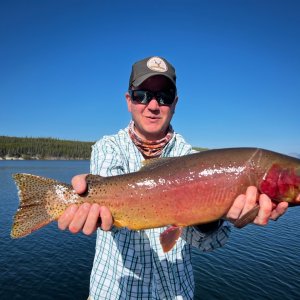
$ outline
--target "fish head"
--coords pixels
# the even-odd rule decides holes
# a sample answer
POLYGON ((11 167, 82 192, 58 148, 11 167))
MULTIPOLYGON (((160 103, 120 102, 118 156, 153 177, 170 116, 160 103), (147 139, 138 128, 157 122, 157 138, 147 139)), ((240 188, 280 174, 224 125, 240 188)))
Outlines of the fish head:
POLYGON ((292 205, 300 205, 300 165, 294 166, 282 166, 279 164, 274 164, 268 171, 265 175, 260 185, 260 191, 266 194, 273 200, 277 202, 281 202, 285 201, 292 205))

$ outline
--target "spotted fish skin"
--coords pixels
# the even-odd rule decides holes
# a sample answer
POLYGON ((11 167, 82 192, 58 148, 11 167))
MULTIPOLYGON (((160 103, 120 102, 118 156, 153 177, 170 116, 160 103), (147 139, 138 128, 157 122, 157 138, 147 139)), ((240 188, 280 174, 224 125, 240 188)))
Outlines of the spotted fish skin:
POLYGON ((115 226, 126 227, 135 230, 173 225, 180 227, 211 222, 224 217, 238 195, 245 192, 246 188, 250 185, 256 186, 260 192, 265 193, 277 202, 286 201, 294 205, 300 204, 300 160, 289 156, 266 150, 255 148, 229 148, 223 149, 211 150, 179 157, 149 160, 140 171, 128 174, 109 177, 102 177, 94 175, 87 175, 88 191, 83 195, 77 195, 71 185, 59 182, 55 180, 28 174, 15 174, 14 178, 19 190, 20 206, 14 218, 11 235, 14 238, 25 236, 58 218, 70 204, 80 204, 86 202, 108 206, 113 216, 115 226))

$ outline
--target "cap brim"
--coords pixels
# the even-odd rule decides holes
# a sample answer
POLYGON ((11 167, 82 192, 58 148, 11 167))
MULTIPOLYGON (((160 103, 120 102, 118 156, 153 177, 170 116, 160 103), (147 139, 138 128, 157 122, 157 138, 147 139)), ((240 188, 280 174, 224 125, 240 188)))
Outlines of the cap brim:
POLYGON ((132 81, 132 85, 135 87, 138 87, 140 85, 147 79, 154 76, 163 76, 169 79, 176 88, 176 83, 171 77, 166 74, 158 73, 153 73, 149 74, 149 73, 144 75, 137 78, 133 83, 132 81))

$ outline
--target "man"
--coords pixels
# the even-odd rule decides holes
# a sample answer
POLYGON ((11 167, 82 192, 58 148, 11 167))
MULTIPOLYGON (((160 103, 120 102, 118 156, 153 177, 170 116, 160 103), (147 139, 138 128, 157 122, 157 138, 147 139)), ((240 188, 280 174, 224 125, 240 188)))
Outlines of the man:
MULTIPOLYGON (((229 226, 226 222, 220 221, 198 226, 192 226, 185 228, 182 236, 170 252, 164 253, 159 242, 159 235, 165 228, 136 231, 113 227, 113 218, 108 208, 86 203, 78 207, 74 205, 68 208, 58 221, 59 228, 63 230, 67 228, 74 233, 81 231, 86 234, 90 234, 97 230, 96 252, 90 282, 90 299, 193 299, 194 284, 193 273, 191 263, 191 251, 193 246, 203 251, 210 251, 224 245, 229 235, 229 226), (101 230, 98 225, 99 217, 101 221, 101 230)), ((132 120, 127 128, 119 131, 116 135, 104 137, 93 146, 91 158, 91 173, 103 176, 112 176, 136 171, 140 169, 143 160, 155 157, 182 156, 192 152, 192 147, 184 141, 181 135, 174 132, 170 124, 178 99, 176 88, 176 77, 174 68, 166 59, 159 57, 149 57, 137 62, 133 65, 129 83, 129 90, 125 95, 129 112, 132 116, 132 120)), ((255 187, 249 187, 244 195, 239 195, 226 216, 231 219, 236 219, 253 208, 258 201, 260 205, 260 209, 254 223, 260 225, 266 225, 269 219, 276 219, 285 212, 288 203, 281 203, 274 208, 270 199, 265 195, 259 195, 255 187)), ((73 186, 78 193, 82 193, 87 189, 83 174, 73 178, 73 186)))

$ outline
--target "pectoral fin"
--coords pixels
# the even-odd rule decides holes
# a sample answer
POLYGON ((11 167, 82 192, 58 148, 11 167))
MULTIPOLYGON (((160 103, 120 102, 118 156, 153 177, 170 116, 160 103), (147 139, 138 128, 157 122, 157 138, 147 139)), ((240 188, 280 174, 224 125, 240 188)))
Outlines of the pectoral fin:
POLYGON ((169 226, 165 231, 161 233, 160 238, 160 242, 162 246, 164 252, 168 252, 169 251, 173 248, 177 241, 180 236, 181 236, 182 232, 182 227, 174 226, 169 226))
POLYGON ((238 219, 233 222, 234 226, 238 228, 242 228, 248 224, 253 222, 256 217, 258 214, 260 207, 261 206, 257 205, 254 207, 249 211, 245 214, 243 215, 238 219))

